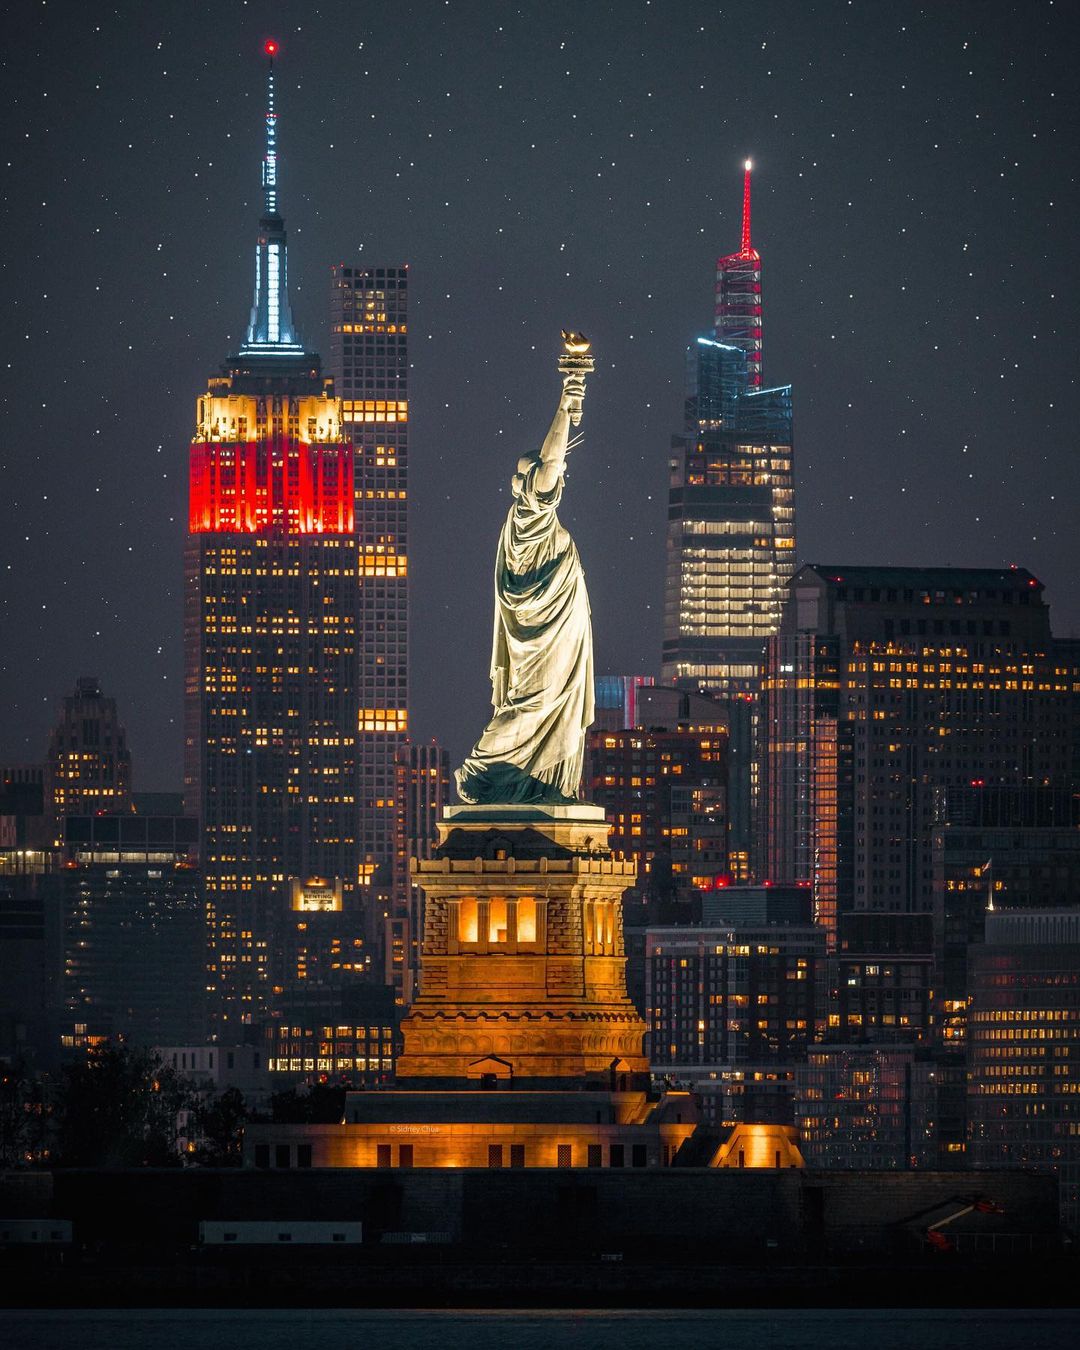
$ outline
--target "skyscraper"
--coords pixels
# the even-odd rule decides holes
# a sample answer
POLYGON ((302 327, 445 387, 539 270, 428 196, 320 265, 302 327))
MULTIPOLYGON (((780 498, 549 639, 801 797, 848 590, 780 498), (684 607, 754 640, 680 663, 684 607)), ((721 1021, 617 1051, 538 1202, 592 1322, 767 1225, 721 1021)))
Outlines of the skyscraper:
POLYGON ((395 833, 395 760, 407 743, 408 663, 407 495, 408 396, 407 324, 408 267, 337 267, 332 268, 330 365, 342 398, 343 432, 350 442, 354 456, 360 616, 357 747, 359 769, 358 820, 362 893, 372 921, 371 933, 383 942, 393 898, 395 833))
POLYGON ((190 816, 78 815, 65 817, 66 864, 58 875, 64 901, 64 990, 66 1013, 62 1043, 67 1050, 82 1049, 113 1036, 143 1047, 165 1042, 198 1043, 204 1038, 204 921, 197 868, 193 865, 197 830, 190 816))
POLYGON ((741 880, 749 876, 754 792, 754 727, 764 640, 778 628, 785 589, 796 562, 791 387, 762 388, 760 257, 750 241, 749 164, 745 178, 742 248, 718 261, 715 336, 699 337, 688 349, 684 433, 673 438, 669 499, 662 680, 723 697, 728 705, 730 732, 730 856, 733 873, 741 880))
POLYGON ((404 1005, 410 1004, 418 988, 420 948, 423 932, 423 893, 409 875, 410 858, 430 859, 438 839, 437 822, 450 801, 450 759, 448 750, 432 741, 425 744, 408 744, 397 754, 395 792, 397 831, 393 893, 386 933, 384 956, 384 979, 393 987, 396 1001, 404 1005))
MULTIPOLYGON (((219 1039, 237 1040, 265 1010, 275 984, 275 949, 293 910, 324 901, 359 920, 360 843, 358 838, 357 679, 358 612, 353 453, 342 432, 340 403, 315 354, 302 344, 292 317, 287 286, 287 238, 277 196, 277 128, 271 44, 262 212, 256 244, 254 301, 245 339, 199 399, 190 457, 190 505, 185 587, 185 785, 190 809, 200 816, 209 949, 208 982, 214 1030, 219 1039)), ((353 957, 349 977, 366 962, 353 957)))
POLYGON ((683 1068, 697 1070, 706 1065, 718 1070, 774 1061, 792 1063, 803 1056, 825 1025, 825 944, 822 930, 809 924, 761 923, 722 923, 688 927, 650 927, 647 936, 646 992, 649 1057, 653 1066, 681 1077, 683 1068))
POLYGON ((38 764, 0 764, 0 972, 0 1060, 51 1062, 58 1052, 63 970, 63 911, 61 886, 55 871, 58 855, 49 845, 56 828, 46 813, 44 788, 45 766, 38 764))
POLYGON ((786 584, 794 570, 795 540, 790 387, 751 394, 747 391, 745 359, 739 350, 701 337, 689 348, 686 433, 672 439, 667 552, 663 681, 687 684, 704 692, 731 694, 756 691, 764 640, 778 628, 786 584))
POLYGON ((945 1048, 962 1049, 966 1038, 969 958, 974 944, 983 942, 987 909, 1049 910, 1074 906, 1080 890, 1080 793, 1066 789, 994 787, 984 785, 953 789, 943 794, 935 811, 933 838, 936 1035, 945 1048))
POLYGON ((967 1065, 970 1163, 975 1167, 1022 1167, 1054 1170, 1058 1174, 1061 1218, 1074 1233, 1080 1220, 1080 1012, 1076 992, 1080 982, 1080 908, 1065 909, 992 912, 986 916, 985 943, 971 947, 969 988, 972 1000, 967 1065))
POLYGON ((77 680, 74 694, 64 699, 60 718, 50 734, 45 773, 45 808, 54 828, 53 847, 63 844, 62 822, 64 815, 102 810, 113 812, 131 809, 131 759, 124 729, 119 720, 115 698, 104 696, 96 676, 84 676, 77 680))
POLYGON ((727 726, 722 708, 712 699, 660 686, 642 688, 639 719, 634 727, 588 732, 584 786, 588 800, 604 808, 609 826, 609 843, 616 853, 638 865, 637 887, 646 899, 688 899, 691 889, 706 891, 727 883, 727 726))
POLYGON ((762 794, 767 875, 776 881, 813 883, 817 918, 836 936, 838 916, 849 911, 929 913, 934 906, 933 827, 944 797, 962 788, 1067 788, 1071 781, 1076 734, 1075 675, 1069 652, 1056 649, 1040 581, 1024 569, 941 569, 806 565, 793 578, 780 633, 770 640, 763 694, 762 794))

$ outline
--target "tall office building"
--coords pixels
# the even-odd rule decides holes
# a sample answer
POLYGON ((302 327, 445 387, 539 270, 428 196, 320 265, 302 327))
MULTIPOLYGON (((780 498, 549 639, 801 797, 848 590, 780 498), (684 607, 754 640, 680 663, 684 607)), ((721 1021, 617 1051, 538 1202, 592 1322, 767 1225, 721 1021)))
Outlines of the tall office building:
POLYGON ((209 950, 208 985, 215 1036, 237 1042, 265 1011, 275 986, 278 937, 296 912, 329 906, 360 921, 361 846, 358 834, 357 649, 359 635, 353 453, 341 427, 341 405, 315 354, 302 344, 291 314, 287 283, 287 237, 277 198, 277 124, 271 63, 263 172, 264 206, 256 244, 254 301, 245 339, 199 399, 190 457, 190 506, 185 587, 185 784, 190 810, 200 817, 209 950))
POLYGON ((795 1113, 802 1147, 809 1167, 824 1169, 895 1170, 910 1167, 913 1151, 911 1084, 915 1054, 910 1046, 885 1047, 832 1045, 811 1047, 804 1062, 796 1068, 795 1113))
POLYGON ((423 744, 407 744, 398 754, 395 766, 396 835, 393 890, 384 951, 384 980, 393 988, 396 1002, 401 1005, 410 1004, 418 989, 423 921, 423 893, 410 877, 410 859, 431 859, 438 837, 436 824, 450 800, 450 752, 433 741, 423 744))
POLYGON ((50 818, 51 806, 46 799, 46 767, 45 763, 0 763, 0 852, 11 849, 41 851, 52 846, 56 831, 50 818))
POLYGON ((985 785, 948 790, 939 800, 932 840, 934 902, 935 1026, 938 1042, 946 1049, 962 1050, 966 1038, 970 955, 974 945, 983 941, 987 910, 1048 910, 1075 906, 1080 890, 1080 791, 1040 788, 996 788, 985 785))
POLYGON ((408 664, 407 495, 408 406, 408 267, 338 267, 332 268, 330 365, 342 399, 343 433, 351 444, 354 458, 360 617, 357 748, 359 769, 358 824, 362 886, 373 922, 372 935, 382 942, 393 899, 395 834, 395 761, 407 742, 408 664))
POLYGON ((45 766, 40 764, 0 764, 0 972, 0 1060, 27 1060, 48 1066, 58 1053, 62 1003, 63 933, 61 886, 58 875, 59 854, 48 845, 55 831, 45 809, 45 766))
POLYGON ((770 641, 763 695, 762 793, 767 874, 776 881, 813 882, 816 916, 836 936, 838 915, 848 911, 930 913, 934 894, 933 828, 943 794, 974 785, 995 788, 1069 787, 1077 728, 1077 677, 1069 654, 1055 648, 1040 582, 1024 569, 995 570, 804 566, 792 581, 780 633, 770 641))
POLYGON ((727 724, 722 706, 707 697, 660 686, 643 688, 637 726, 615 730, 591 729, 587 735, 585 785, 587 800, 604 808, 609 827, 609 843, 616 853, 637 864, 637 890, 650 897, 688 899, 690 890, 709 891, 727 882, 727 724))
POLYGON ((50 736, 46 762, 45 789, 45 808, 54 825, 53 846, 62 844, 62 819, 67 814, 104 810, 111 812, 131 809, 131 757, 127 747, 126 734, 118 716, 116 699, 103 695, 97 676, 84 676, 77 680, 74 694, 64 698, 60 717, 50 736))
POLYGON ((888 913, 859 911, 841 915, 836 953, 830 960, 830 987, 829 1040, 845 1044, 872 1042, 915 1045, 928 1045, 931 1033, 931 1015, 935 981, 931 914, 925 913, 888 913))
POLYGON ((192 817, 93 814, 65 817, 65 865, 59 874, 64 903, 64 999, 66 1011, 61 1043, 67 1050, 81 1050, 112 1037, 143 1047, 164 1043, 199 1043, 204 1037, 204 914, 196 865, 197 824, 192 817))
POLYGON ((1076 994, 1080 984, 1080 908, 1018 911, 999 910, 986 915, 985 943, 971 947, 969 987, 972 999, 967 1057, 970 1165, 977 1167, 1011 1166, 1054 1170, 1059 1176, 1061 1218, 1074 1233, 1080 1220, 1080 1008, 1076 994))
POLYGON ((671 1072, 680 1078, 682 1068, 727 1067, 799 1060, 824 1029, 825 945, 822 930, 810 924, 738 923, 647 930, 646 992, 649 1057, 655 1071, 671 1072))
POLYGON ((672 439, 669 498, 662 681, 718 695, 727 701, 730 729, 730 850, 732 870, 741 881, 750 876, 755 792, 754 759, 756 704, 765 639, 778 629, 785 590, 796 564, 791 386, 762 387, 760 257, 750 242, 749 167, 745 181, 742 249, 719 260, 715 336, 698 338, 688 349, 684 433, 672 439))
POLYGON ((663 680, 727 695, 756 691, 765 639, 778 629, 787 582, 794 573, 795 536, 790 387, 751 394, 745 391, 745 359, 740 351, 700 337, 688 354, 687 424, 684 435, 673 438, 668 521, 663 680))

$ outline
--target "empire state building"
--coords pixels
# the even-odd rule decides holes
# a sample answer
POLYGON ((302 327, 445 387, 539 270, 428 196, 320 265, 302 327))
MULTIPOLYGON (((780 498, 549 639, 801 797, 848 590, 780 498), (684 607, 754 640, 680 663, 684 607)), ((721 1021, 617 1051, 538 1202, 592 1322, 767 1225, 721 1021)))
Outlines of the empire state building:
POLYGON ((238 1041, 287 988, 361 976, 368 962, 357 911, 357 708, 358 589, 352 446, 342 436, 340 403, 315 354, 300 339, 289 302, 287 237, 278 199, 277 113, 274 100, 273 43, 268 43, 269 69, 262 178, 263 204, 255 251, 254 298, 244 341, 198 397, 190 458, 188 536, 185 563, 185 785, 188 808, 200 816, 208 941, 207 982, 213 1034, 219 1041, 238 1041))

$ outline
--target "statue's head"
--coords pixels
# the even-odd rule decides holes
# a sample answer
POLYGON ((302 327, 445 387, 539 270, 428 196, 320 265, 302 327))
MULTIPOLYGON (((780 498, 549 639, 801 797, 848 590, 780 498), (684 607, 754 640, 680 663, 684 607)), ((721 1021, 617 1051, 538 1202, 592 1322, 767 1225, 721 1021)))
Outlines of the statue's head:
POLYGON ((517 471, 514 475, 511 482, 512 492, 515 497, 520 496, 524 490, 526 478, 529 473, 540 461, 539 452, 534 454, 521 457, 518 462, 517 471))

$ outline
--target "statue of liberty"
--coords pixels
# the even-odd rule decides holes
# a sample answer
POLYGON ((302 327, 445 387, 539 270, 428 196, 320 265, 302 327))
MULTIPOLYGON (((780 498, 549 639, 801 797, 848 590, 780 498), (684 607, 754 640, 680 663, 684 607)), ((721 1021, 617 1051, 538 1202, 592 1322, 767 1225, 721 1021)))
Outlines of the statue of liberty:
POLYGON ((594 715, 592 635, 589 603, 582 565, 574 542, 558 518, 568 451, 578 442, 569 442, 569 427, 580 423, 586 375, 594 365, 582 335, 564 333, 565 350, 559 365, 564 387, 554 419, 539 452, 520 458, 512 483, 513 501, 500 534, 495 571, 495 609, 491 668, 493 717, 455 777, 462 801, 475 804, 564 804, 576 801, 581 779, 585 737, 594 715))

